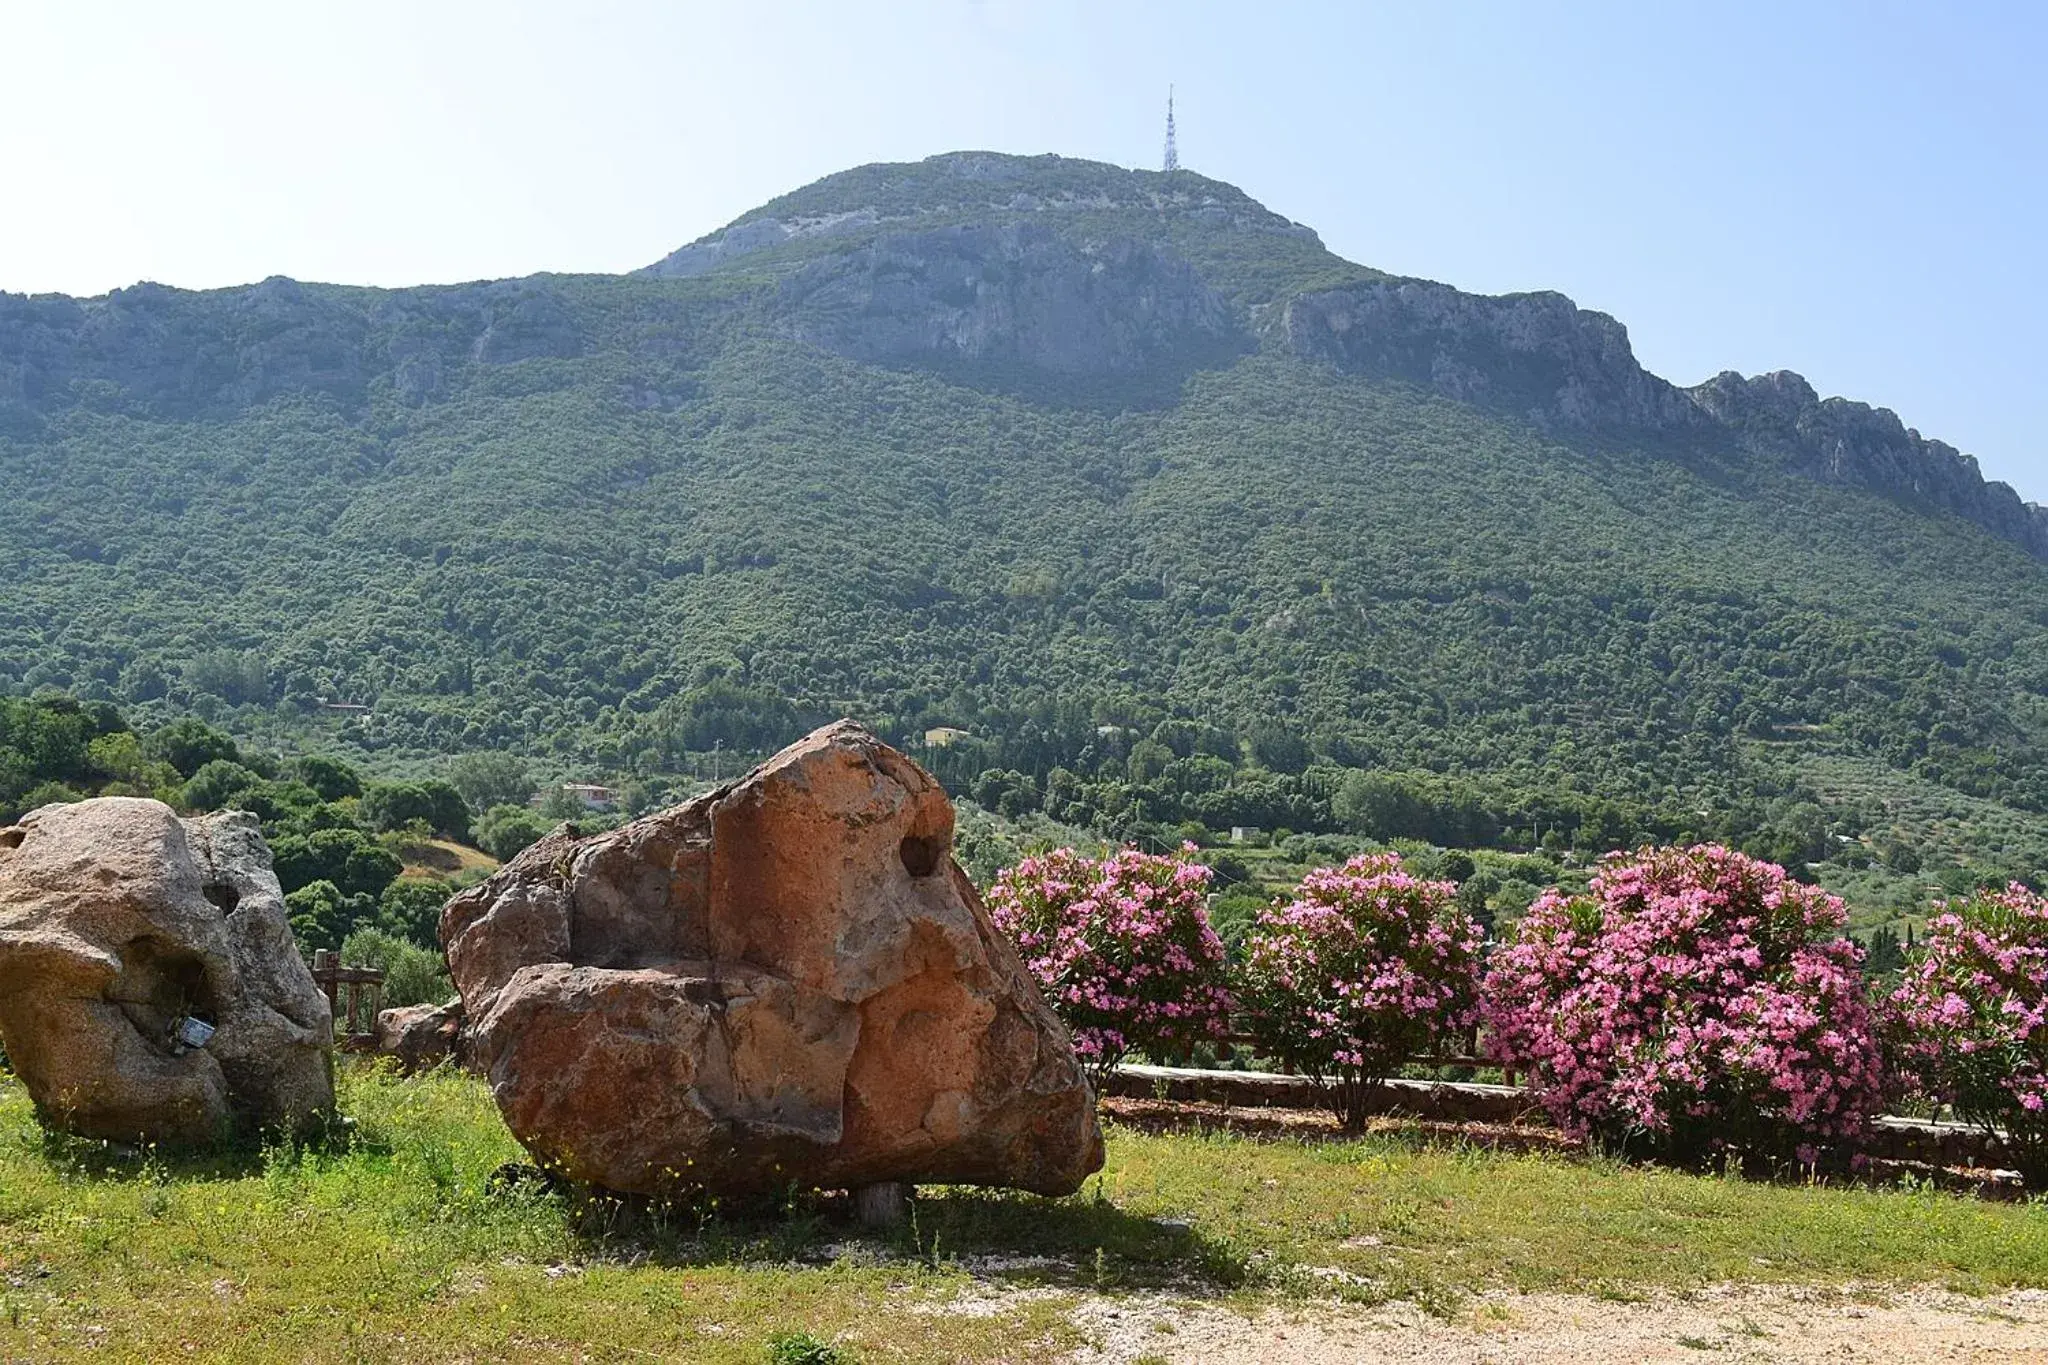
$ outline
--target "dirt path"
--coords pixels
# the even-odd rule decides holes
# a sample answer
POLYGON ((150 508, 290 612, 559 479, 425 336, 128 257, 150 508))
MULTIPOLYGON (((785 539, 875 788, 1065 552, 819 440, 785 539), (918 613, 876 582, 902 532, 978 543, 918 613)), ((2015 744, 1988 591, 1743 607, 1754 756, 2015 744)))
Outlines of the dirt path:
POLYGON ((1624 1362, 1925 1362, 2048 1362, 2048 1291, 2026 1290, 1976 1300, 1938 1290, 1834 1290, 1729 1286, 1685 1296, 1662 1295, 1631 1303, 1553 1294, 1488 1296, 1472 1302, 1452 1321, 1439 1321, 1403 1304, 1371 1309, 1316 1306, 1246 1317, 1209 1305, 1164 1296, 1093 1300, 1074 1314, 1089 1344, 1071 1358, 1075 1365, 1123 1365, 1157 1361, 1228 1365, 1428 1362, 1432 1365, 1620 1365, 1624 1362))

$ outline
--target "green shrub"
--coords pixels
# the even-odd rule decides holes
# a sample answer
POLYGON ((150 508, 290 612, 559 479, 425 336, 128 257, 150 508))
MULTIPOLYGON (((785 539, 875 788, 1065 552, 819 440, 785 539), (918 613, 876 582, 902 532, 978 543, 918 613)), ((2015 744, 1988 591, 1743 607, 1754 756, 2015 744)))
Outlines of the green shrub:
POLYGON ((820 1339, 805 1331, 776 1332, 769 1338, 767 1358, 771 1365, 852 1365, 856 1357, 845 1349, 820 1339))
POLYGON ((500 804, 490 809, 478 824, 476 834, 479 846, 501 862, 508 861, 541 838, 545 831, 539 819, 524 807, 500 804))
POLYGON ((190 809, 209 811, 225 808, 240 794, 258 785, 262 780, 253 770, 237 762, 226 759, 213 759, 201 766, 183 786, 181 802, 190 809))
POLYGON ((443 955, 373 927, 352 930, 341 946, 342 963, 347 966, 376 968, 385 971, 383 1000, 386 1007, 391 1008, 420 1004, 442 1005, 454 994, 443 955))

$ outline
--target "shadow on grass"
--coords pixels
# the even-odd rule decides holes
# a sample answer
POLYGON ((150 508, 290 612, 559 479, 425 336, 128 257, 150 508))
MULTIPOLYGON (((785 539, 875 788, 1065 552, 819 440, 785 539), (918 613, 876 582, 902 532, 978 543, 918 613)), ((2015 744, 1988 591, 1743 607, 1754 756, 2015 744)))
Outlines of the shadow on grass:
POLYGON ((850 1196, 842 1193, 794 1191, 784 1196, 743 1201, 725 1199, 653 1200, 557 1185, 552 1188, 574 1235, 594 1257, 677 1266, 895 1261, 932 1270, 956 1270, 1009 1284, 1097 1288, 1171 1286, 1187 1294, 1223 1293, 1259 1282, 1258 1262, 1249 1251, 1174 1219, 1148 1218, 1121 1209, 1100 1194, 1098 1181, 1081 1194, 1060 1199, 960 1186, 929 1186, 917 1192, 901 1225, 881 1231, 859 1225, 850 1196))
POLYGON ((122 1142, 74 1135, 41 1123, 35 1145, 48 1166, 72 1178, 111 1182, 222 1181, 244 1178, 264 1172, 283 1153, 339 1160, 353 1154, 390 1155, 390 1145, 367 1138, 349 1118, 333 1114, 315 1126, 296 1133, 272 1132, 193 1145, 122 1142))

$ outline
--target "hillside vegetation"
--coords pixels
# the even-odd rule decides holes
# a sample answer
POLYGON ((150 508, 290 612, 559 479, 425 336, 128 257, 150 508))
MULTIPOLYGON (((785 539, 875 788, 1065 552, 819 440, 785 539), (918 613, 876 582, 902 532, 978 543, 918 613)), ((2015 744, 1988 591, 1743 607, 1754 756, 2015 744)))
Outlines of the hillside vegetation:
POLYGON ((0 690, 120 703, 142 729, 195 713, 262 751, 328 749, 395 776, 471 751, 515 752, 550 770, 657 783, 711 775, 841 713, 913 746, 938 726, 966 732, 925 758, 990 809, 1145 837, 1241 824, 1526 850, 1717 835, 1831 876, 2033 875, 2048 857, 2048 594, 2039 517, 1945 446, 1780 376, 1678 389, 1636 367, 1620 325, 1551 294, 1485 300, 1352 265, 1229 186, 1066 160, 965 154, 829 177, 630 277, 558 277, 391 291, 273 281, 198 295, 146 284, 96 300, 0 297, 0 690))

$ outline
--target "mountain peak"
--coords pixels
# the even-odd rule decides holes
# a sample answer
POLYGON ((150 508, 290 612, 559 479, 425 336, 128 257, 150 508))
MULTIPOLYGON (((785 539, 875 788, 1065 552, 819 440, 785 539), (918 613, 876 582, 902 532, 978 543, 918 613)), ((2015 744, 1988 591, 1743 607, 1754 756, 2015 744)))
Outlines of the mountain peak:
POLYGON ((777 246, 973 219, 980 222, 1046 216, 1145 216, 1157 222, 1181 219, 1206 228, 1280 233, 1322 246, 1314 231, 1272 212, 1234 186, 1187 171, 1147 171, 1055 155, 1023 156, 985 151, 955 151, 907 163, 873 163, 838 172, 775 199, 638 272, 665 277, 694 277, 777 246))

